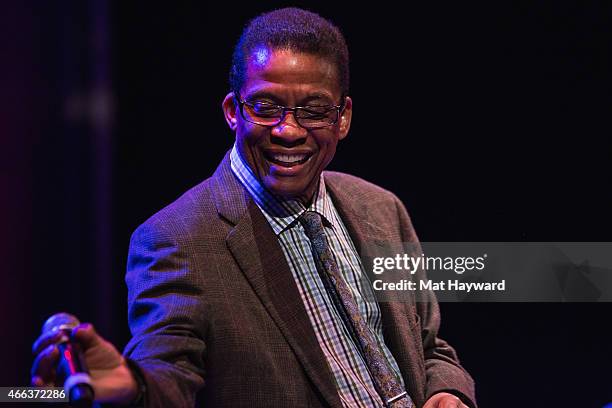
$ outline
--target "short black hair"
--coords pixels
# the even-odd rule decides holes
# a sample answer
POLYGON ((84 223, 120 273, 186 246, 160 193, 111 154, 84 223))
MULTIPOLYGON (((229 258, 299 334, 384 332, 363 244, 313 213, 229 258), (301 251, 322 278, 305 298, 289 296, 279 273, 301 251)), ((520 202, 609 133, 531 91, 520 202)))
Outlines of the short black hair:
POLYGON ((349 87, 349 57, 347 45, 341 32, 334 24, 315 13, 297 8, 283 8, 262 14, 251 20, 245 28, 234 50, 229 78, 231 90, 238 93, 246 80, 247 58, 257 47, 265 46, 274 49, 284 49, 316 55, 322 57, 335 64, 342 94, 347 96, 349 87))

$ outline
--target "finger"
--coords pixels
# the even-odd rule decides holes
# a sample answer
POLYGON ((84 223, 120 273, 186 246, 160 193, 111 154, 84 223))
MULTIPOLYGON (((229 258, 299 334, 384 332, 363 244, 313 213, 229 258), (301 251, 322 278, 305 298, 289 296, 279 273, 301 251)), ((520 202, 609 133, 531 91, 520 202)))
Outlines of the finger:
POLYGON ((45 384, 43 380, 40 376, 39 376, 36 375, 31 378, 31 386, 36 387, 43 387, 45 384))
POLYGON ((59 351, 56 345, 51 344, 41 352, 38 354, 33 363, 31 373, 31 377, 39 377, 45 383, 49 383, 54 381, 55 374, 55 370, 54 368, 59 359, 59 351))
POLYGON ((461 401, 458 397, 451 396, 447 396, 441 400, 438 406, 438 408, 461 408, 464 406, 461 401))
POLYGON ((430 399, 428 400, 427 400, 425 404, 422 408, 437 408, 437 403, 435 402, 430 399))
POLYGON ((101 343, 103 339, 97 333, 94 328, 92 324, 88 323, 83 323, 73 329, 71 336, 75 340, 83 347, 83 350, 93 347, 101 343))
MULTIPOLYGON (((38 376, 34 376, 31 380, 31 386, 34 387, 52 387, 56 386, 54 380, 50 382, 45 382, 42 378, 38 376)), ((55 370, 54 368, 52 375, 53 378, 55 378, 55 370)))
POLYGON ((62 331, 54 331, 52 332, 46 333, 40 336, 34 343, 32 349, 33 354, 37 355, 44 349, 50 345, 55 344, 68 340, 66 334, 62 331))

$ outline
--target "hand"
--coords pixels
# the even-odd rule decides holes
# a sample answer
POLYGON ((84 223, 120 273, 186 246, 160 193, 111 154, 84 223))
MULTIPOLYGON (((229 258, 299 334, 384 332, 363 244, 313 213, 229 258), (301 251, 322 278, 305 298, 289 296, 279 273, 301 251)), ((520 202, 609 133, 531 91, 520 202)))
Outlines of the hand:
POLYGON ((444 392, 434 394, 434 395, 428 399, 423 408, 469 408, 464 404, 463 404, 459 398, 454 395, 444 392))
MULTIPOLYGON (((96 401, 104 403, 128 404, 134 400, 138 392, 138 386, 124 358, 111 343, 107 341, 97 334, 92 325, 85 323, 74 328, 72 334, 74 340, 79 343, 82 349, 92 382, 96 401)), ((59 349, 55 345, 67 336, 62 332, 55 332, 50 334, 44 334, 36 340, 33 346, 33 351, 36 356, 32 368, 32 385, 37 387, 50 386, 62 386, 56 383, 56 375, 55 370, 59 357, 59 349)))

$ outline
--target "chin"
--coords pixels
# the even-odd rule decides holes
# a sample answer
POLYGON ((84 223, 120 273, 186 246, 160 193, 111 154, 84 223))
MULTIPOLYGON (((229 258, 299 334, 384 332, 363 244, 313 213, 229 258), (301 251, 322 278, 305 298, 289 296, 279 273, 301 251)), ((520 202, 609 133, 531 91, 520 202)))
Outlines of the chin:
POLYGON ((280 183, 275 180, 271 183, 266 183, 266 187, 272 192, 276 195, 288 199, 293 199, 298 198, 304 195, 304 190, 307 188, 300 185, 288 185, 285 183, 280 183))

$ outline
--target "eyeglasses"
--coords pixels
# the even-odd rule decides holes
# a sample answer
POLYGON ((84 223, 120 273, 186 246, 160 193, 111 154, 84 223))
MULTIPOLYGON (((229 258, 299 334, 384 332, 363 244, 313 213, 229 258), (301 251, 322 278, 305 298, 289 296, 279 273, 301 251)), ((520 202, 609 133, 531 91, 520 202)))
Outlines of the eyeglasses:
POLYGON ((326 127, 333 125, 339 120, 340 114, 344 108, 345 99, 343 96, 341 105, 311 106, 297 106, 292 108, 280 105, 259 101, 249 102, 241 99, 238 93, 236 99, 239 105, 239 109, 242 117, 245 121, 259 125, 274 127, 283 121, 288 111, 292 112, 297 123, 301 126, 307 129, 314 129, 326 127))

